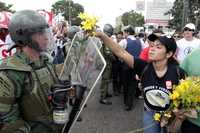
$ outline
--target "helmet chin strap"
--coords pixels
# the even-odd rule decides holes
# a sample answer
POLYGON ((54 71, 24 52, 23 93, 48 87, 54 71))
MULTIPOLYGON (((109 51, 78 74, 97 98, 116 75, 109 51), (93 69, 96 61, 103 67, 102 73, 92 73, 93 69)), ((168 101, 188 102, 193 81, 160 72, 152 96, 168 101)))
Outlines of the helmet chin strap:
POLYGON ((11 45, 10 45, 6 51, 9 52, 14 48, 19 47, 14 43, 11 45))
POLYGON ((30 42, 28 44, 29 47, 39 52, 44 52, 44 50, 40 48, 39 44, 35 41, 31 39, 30 38, 30 42))

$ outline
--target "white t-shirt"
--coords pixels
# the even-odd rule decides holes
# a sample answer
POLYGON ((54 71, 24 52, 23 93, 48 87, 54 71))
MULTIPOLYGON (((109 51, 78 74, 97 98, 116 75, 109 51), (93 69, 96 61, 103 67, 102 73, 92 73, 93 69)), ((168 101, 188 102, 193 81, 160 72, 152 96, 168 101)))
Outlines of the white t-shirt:
POLYGON ((112 35, 111 38, 113 41, 117 43, 117 39, 115 35, 112 35))
POLYGON ((178 49, 177 50, 177 60, 181 63, 187 55, 193 51, 195 49, 200 48, 200 40, 196 38, 192 38, 194 39, 192 41, 188 41, 184 38, 181 39, 176 42, 177 44, 178 49))

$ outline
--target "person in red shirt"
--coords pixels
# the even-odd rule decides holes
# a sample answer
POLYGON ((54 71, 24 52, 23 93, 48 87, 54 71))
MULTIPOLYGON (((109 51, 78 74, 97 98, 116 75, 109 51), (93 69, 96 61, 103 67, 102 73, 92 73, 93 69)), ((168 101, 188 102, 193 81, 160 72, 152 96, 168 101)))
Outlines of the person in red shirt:
POLYGON ((164 34, 161 30, 157 29, 155 30, 154 30, 152 34, 150 34, 147 38, 147 42, 146 42, 148 46, 144 48, 141 52, 139 56, 139 58, 144 60, 147 61, 149 60, 148 55, 149 50, 149 46, 152 45, 157 38, 157 37, 162 35, 163 34, 164 34))

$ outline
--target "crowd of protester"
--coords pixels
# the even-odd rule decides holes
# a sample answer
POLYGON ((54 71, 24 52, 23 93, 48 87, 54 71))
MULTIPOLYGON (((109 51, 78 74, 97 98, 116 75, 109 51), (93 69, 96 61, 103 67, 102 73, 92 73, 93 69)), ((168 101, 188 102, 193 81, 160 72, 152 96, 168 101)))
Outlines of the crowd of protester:
MULTIPOLYGON (((199 65, 198 61, 200 44, 199 35, 195 26, 193 23, 189 23, 184 26, 180 32, 176 32, 171 36, 166 36, 164 32, 160 29, 156 29, 150 34, 146 34, 142 32, 137 35, 135 35, 132 27, 130 26, 125 27, 122 32, 124 37, 120 42, 112 41, 107 37, 101 33, 97 34, 111 51, 118 57, 121 62, 121 74, 125 76, 120 76, 121 89, 123 90, 125 111, 131 111, 134 107, 135 97, 140 95, 136 95, 135 91, 139 91, 141 87, 144 97, 144 114, 143 118, 144 132, 147 133, 156 133, 167 132, 167 129, 165 127, 161 127, 159 122, 155 122, 153 118, 155 113, 157 112, 166 110, 170 106, 170 101, 168 100, 165 101, 164 105, 157 105, 156 100, 149 97, 155 94, 154 90, 159 90, 159 88, 162 88, 166 91, 170 92, 170 88, 172 88, 172 85, 177 85, 181 79, 185 79, 186 75, 193 76, 199 76, 199 65), (154 125, 146 129, 145 128, 152 124, 154 125)), ((200 115, 199 111, 197 118, 185 118, 180 129, 180 132, 185 133, 192 132, 196 133, 200 132, 200 115)), ((177 113, 178 117, 182 119, 181 115, 177 113)), ((119 35, 120 39, 122 37, 119 35)), ((118 37, 118 34, 115 35, 118 37)))

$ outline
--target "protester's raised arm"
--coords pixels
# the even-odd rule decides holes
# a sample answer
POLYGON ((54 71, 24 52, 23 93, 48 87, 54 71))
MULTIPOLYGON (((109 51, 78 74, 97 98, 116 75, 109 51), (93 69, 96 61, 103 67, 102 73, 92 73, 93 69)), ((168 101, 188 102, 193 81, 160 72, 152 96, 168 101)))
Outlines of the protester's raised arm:
POLYGON ((103 42, 103 44, 110 48, 113 53, 128 64, 129 66, 133 68, 134 61, 134 57, 125 50, 124 49, 120 47, 120 45, 115 42, 105 34, 102 32, 96 32, 96 36, 100 38, 103 42))

